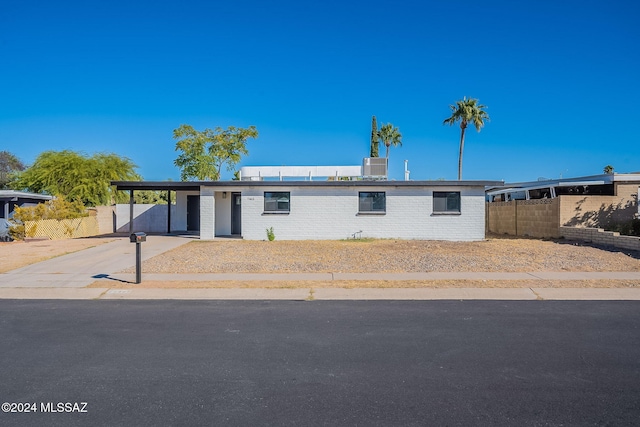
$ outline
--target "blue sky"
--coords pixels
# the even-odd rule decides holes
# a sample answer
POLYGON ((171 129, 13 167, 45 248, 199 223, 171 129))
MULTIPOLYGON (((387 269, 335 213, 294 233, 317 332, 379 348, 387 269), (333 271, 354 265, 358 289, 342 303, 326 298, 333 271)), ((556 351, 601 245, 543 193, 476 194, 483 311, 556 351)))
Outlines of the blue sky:
POLYGON ((358 165, 369 152, 371 116, 376 114, 379 124, 392 122, 403 134, 403 147, 390 150, 390 178, 403 179, 403 160, 408 159, 412 179, 457 179, 459 128, 441 125, 450 114, 449 105, 465 96, 478 98, 492 118, 480 132, 467 132, 463 170, 463 178, 517 181, 598 174, 611 163, 617 173, 640 171, 640 145, 636 102, 640 97, 640 2, 615 0, 457 1, 230 1, 16 1, 4 1, 0 16, 0 150, 11 151, 28 164, 42 151, 69 149, 89 153, 109 151, 133 159, 145 180, 180 179, 172 131, 184 122, 198 129, 256 125, 261 135, 248 143, 250 153, 240 165, 358 165))

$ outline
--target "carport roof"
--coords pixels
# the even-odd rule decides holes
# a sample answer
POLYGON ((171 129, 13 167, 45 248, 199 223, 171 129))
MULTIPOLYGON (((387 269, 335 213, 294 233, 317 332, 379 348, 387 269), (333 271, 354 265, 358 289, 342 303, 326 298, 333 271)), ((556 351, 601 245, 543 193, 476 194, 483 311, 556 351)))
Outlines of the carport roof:
POLYGON ((179 190, 184 191, 200 191, 200 184, 193 182, 183 182, 161 181, 111 181, 111 185, 116 186, 116 190, 170 190, 175 191, 179 190))

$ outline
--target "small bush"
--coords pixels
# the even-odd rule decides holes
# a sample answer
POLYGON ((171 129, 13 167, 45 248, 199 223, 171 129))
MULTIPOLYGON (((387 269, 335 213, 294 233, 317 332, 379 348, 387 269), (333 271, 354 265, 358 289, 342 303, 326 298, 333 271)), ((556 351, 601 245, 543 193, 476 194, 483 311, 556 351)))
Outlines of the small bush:
POLYGON ((640 236, 640 218, 625 222, 613 224, 609 227, 611 232, 612 231, 618 232, 622 235, 635 236, 640 236))
POLYGON ((48 219, 54 219, 58 220, 79 218, 89 216, 84 206, 81 201, 69 202, 63 196, 59 196, 54 199, 34 206, 26 207, 15 207, 13 218, 9 221, 12 223, 9 233, 14 240, 24 240, 25 237, 33 237, 35 235, 37 224, 28 231, 29 236, 26 236, 25 223, 28 221, 36 221, 48 219))
POLYGON ((275 236, 273 227, 269 227, 271 228, 267 228, 266 231, 267 237, 269 241, 273 241, 275 240, 275 236))

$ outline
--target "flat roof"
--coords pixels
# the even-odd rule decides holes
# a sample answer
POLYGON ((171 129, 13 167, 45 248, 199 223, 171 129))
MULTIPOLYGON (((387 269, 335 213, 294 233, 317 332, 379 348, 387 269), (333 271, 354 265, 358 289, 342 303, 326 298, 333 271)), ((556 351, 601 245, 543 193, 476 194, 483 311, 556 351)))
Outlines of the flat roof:
POLYGON ((342 181, 236 181, 201 181, 183 182, 161 181, 112 181, 111 185, 116 186, 116 190, 155 190, 188 191, 199 191, 201 186, 212 187, 236 187, 240 188, 263 187, 492 187, 504 185, 503 181, 468 180, 460 181, 399 181, 377 180, 342 181))
POLYGON ((53 199, 53 196, 49 195, 35 193, 25 192, 13 190, 0 190, 0 198, 27 198, 41 200, 49 200, 53 199))

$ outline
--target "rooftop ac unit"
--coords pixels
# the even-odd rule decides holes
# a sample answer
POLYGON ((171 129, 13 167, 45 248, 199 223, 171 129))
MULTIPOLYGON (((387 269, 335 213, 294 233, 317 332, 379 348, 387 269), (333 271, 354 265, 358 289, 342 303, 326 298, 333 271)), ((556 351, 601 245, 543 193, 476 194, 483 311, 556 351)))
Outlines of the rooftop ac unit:
POLYGON ((363 177, 378 178, 387 178, 387 158, 373 157, 375 158, 363 158, 363 177))

